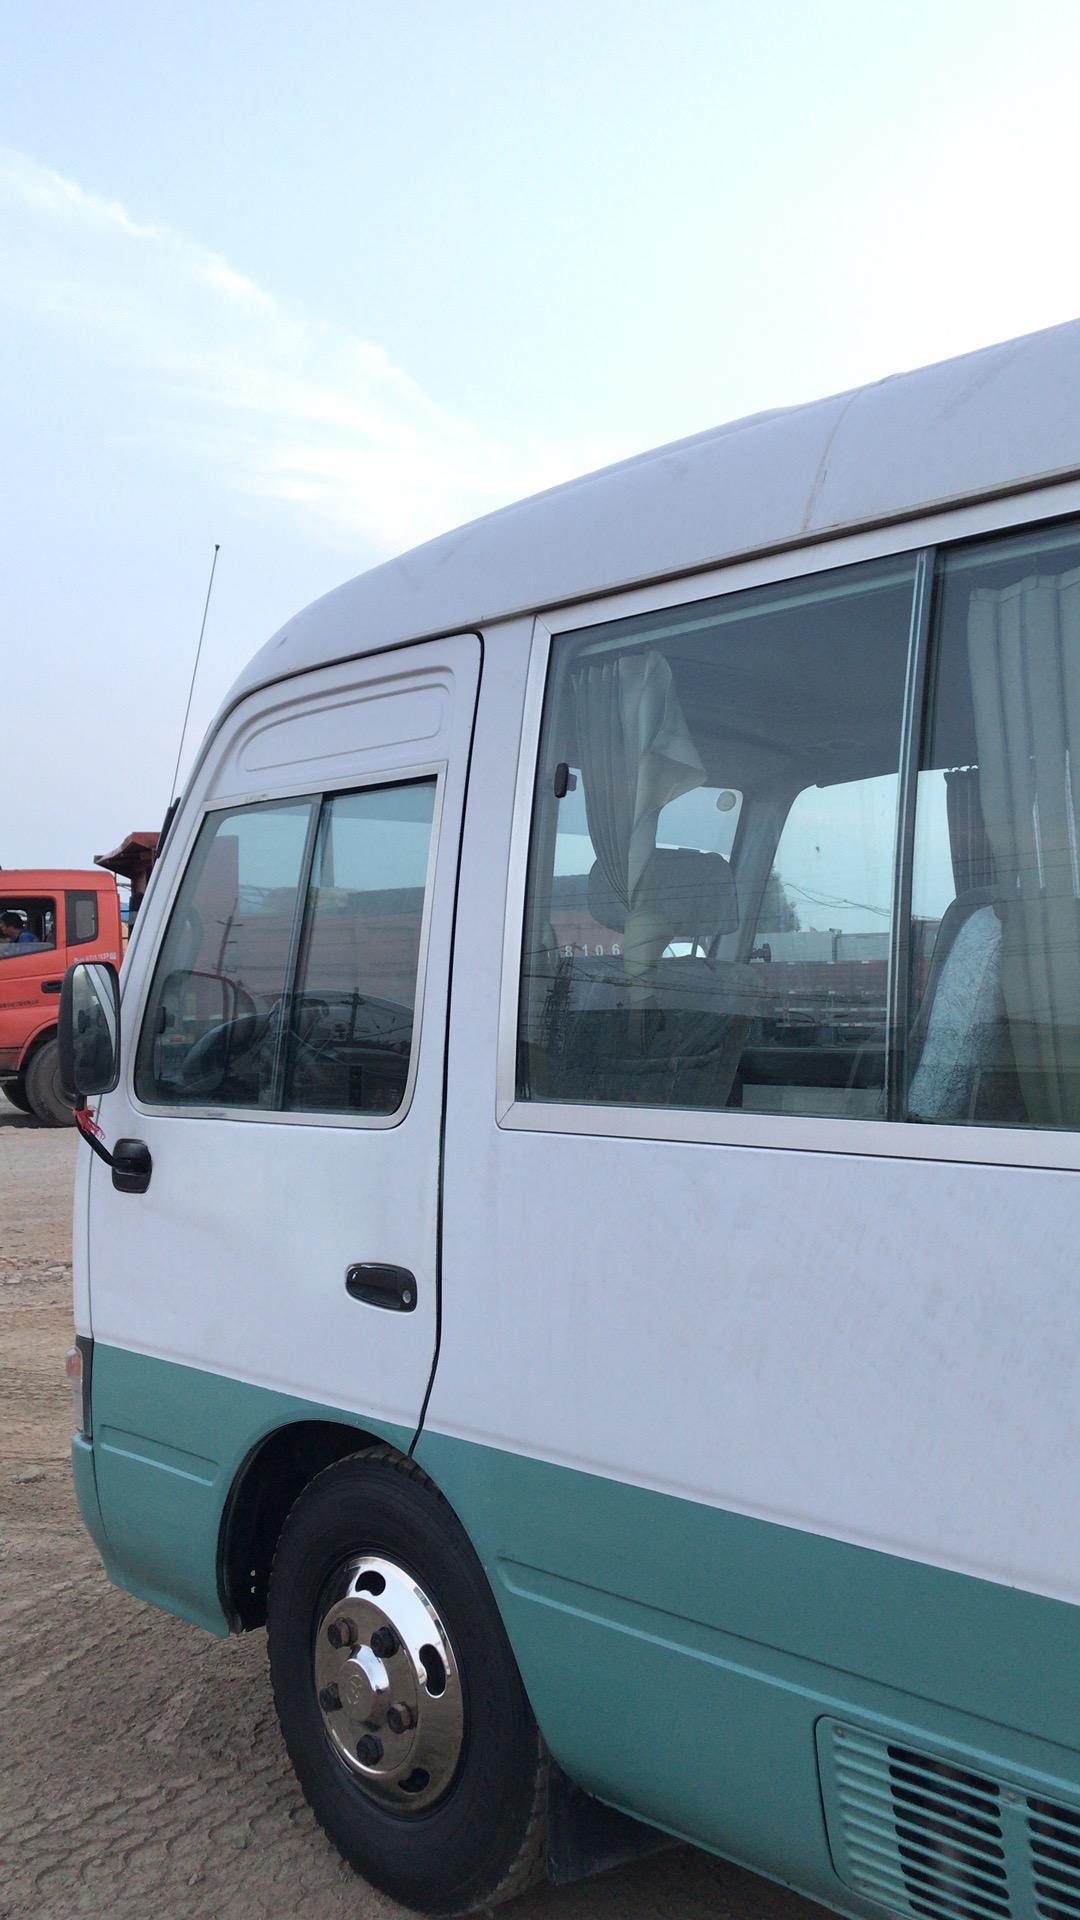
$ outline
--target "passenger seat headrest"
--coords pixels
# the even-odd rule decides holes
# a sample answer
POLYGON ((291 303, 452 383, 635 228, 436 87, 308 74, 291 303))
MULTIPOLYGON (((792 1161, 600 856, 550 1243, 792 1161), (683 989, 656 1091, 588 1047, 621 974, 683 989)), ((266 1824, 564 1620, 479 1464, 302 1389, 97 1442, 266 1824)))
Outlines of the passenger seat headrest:
MULTIPOLYGON (((734 932, 739 924, 737 891, 730 863, 719 854, 687 849, 659 848, 652 852, 635 894, 634 909, 653 914, 667 930, 668 938, 707 941, 718 935, 734 932)), ((620 933, 625 930, 628 908, 614 893, 595 862, 590 872, 587 885, 589 911, 598 923, 620 933)))

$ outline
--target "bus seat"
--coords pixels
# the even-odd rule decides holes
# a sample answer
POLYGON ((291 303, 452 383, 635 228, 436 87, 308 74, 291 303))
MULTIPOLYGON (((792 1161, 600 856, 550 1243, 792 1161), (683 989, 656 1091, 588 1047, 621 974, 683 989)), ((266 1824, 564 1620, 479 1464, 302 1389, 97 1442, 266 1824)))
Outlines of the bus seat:
POLYGON ((597 922, 622 935, 636 913, 657 957, 628 972, 625 954, 572 956, 558 968, 554 990, 562 999, 551 1096, 629 1104, 722 1107, 727 1103, 756 1003, 754 971, 745 963, 714 963, 702 954, 665 955, 665 946, 686 940, 707 948, 715 937, 738 925, 737 899, 730 864, 719 855, 680 849, 658 849, 652 857, 631 910, 615 898, 596 865, 589 876, 589 908, 597 922))
POLYGON ((913 1033, 912 1051, 918 1058, 909 1083, 908 1110, 910 1117, 926 1122, 984 1121, 1022 1122, 1023 1114, 1010 1047, 1009 1028, 1002 985, 1002 925, 989 889, 976 889, 950 903, 939 927, 924 1000, 913 1033))
POLYGON ((735 931, 739 922, 736 885, 730 862, 719 854, 679 848, 657 848, 648 861, 630 908, 612 889, 597 860, 588 876, 587 891, 590 912, 599 923, 621 934, 626 932, 628 922, 636 913, 653 917, 662 925, 665 945, 672 940, 691 940, 705 946, 717 935, 735 931))

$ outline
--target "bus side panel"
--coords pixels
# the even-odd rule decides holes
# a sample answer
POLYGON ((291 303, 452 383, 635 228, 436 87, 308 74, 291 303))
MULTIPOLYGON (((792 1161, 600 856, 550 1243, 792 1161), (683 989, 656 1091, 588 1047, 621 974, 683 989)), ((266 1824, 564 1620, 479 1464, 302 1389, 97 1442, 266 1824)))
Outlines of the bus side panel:
POLYGON ((1047 1513, 1063 1511, 1076 1427, 1071 1346, 1060 1337, 1069 1312, 1071 1176, 907 1160, 511 1130, 497 1125, 495 1106, 500 943, 467 936, 502 921, 523 687, 524 622, 493 636, 475 742, 473 787, 484 816, 466 830, 452 1004, 445 1178, 441 1357, 418 1453, 482 1552, 544 1734, 567 1772, 606 1799, 833 1902, 851 1903, 831 1869, 819 1788, 813 1728, 821 1716, 904 1727, 912 1743, 955 1743, 993 1773, 1033 1772, 1080 1791, 1080 1610, 1067 1599, 1073 1554, 1047 1513), (1010 1392, 1033 1410, 1022 1449, 1010 1392))
POLYGON ((1080 1792, 1080 1758, 1071 1746, 1080 1717, 1080 1611, 1068 1605, 607 1479, 426 1431, 416 1453, 468 1526, 488 1572, 546 1740, 557 1760, 578 1784, 635 1814, 831 1901, 839 1896, 823 1827, 814 1741, 815 1724, 824 1715, 954 1752, 975 1769, 1029 1782, 1045 1794, 1080 1792))

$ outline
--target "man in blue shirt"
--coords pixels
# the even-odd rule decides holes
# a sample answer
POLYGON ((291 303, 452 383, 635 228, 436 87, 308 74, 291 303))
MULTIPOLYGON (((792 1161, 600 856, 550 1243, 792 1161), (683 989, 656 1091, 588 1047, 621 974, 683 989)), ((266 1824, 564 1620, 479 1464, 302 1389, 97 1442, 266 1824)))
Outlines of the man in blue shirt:
POLYGON ((40 944, 20 915, 10 912, 5 912, 0 915, 0 941, 4 946, 3 957, 7 957, 17 949, 29 947, 38 947, 40 944))

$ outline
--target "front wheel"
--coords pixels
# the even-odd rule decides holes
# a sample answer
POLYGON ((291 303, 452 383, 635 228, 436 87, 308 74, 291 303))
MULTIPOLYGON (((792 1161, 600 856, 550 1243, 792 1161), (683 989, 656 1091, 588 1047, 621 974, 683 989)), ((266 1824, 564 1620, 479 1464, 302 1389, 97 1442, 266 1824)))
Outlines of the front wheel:
POLYGON ((25 1077, 26 1096, 30 1112, 47 1126, 74 1125, 74 1112, 64 1097, 60 1082, 58 1044, 53 1038, 39 1048, 29 1063, 25 1077))
POLYGON ((323 1472, 299 1495, 278 1541, 269 1594, 269 1658, 276 1705, 290 1759, 316 1816, 344 1857, 367 1880, 406 1906, 434 1915, 459 1915, 502 1902, 543 1876, 548 1760, 507 1637, 479 1561, 447 1505, 419 1467, 396 1453, 380 1449, 340 1461, 323 1472))

